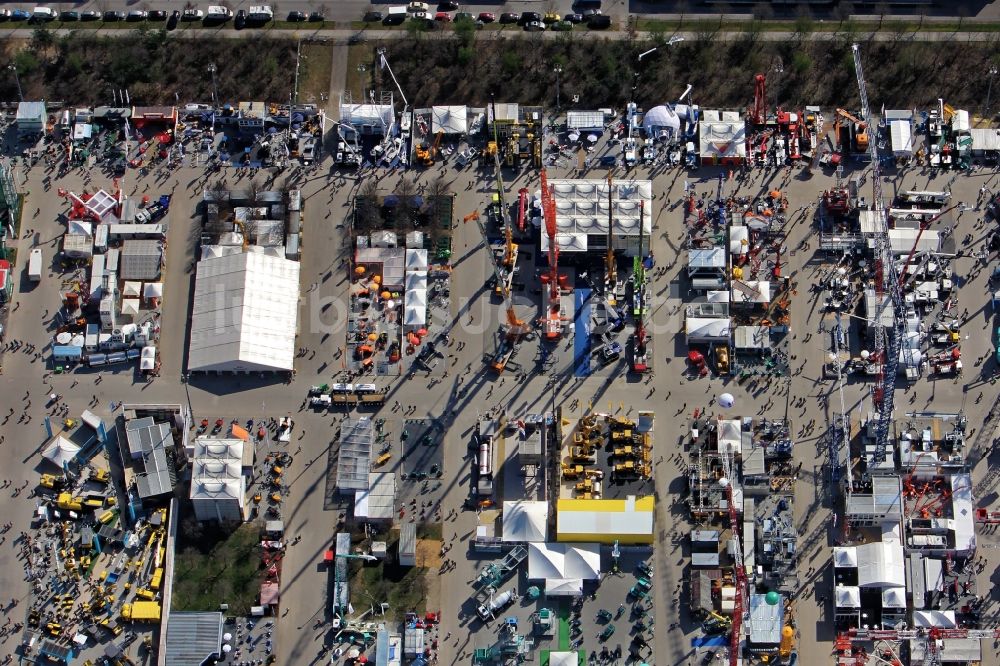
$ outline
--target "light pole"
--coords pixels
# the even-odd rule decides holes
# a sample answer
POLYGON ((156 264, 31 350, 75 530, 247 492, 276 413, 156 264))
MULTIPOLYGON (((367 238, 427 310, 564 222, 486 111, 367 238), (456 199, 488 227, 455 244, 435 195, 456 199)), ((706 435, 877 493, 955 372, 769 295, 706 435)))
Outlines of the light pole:
MULTIPOLYGON (((363 96, 365 86, 364 75, 367 70, 367 66, 363 63, 359 63, 356 68, 359 76, 359 84, 363 96)), ((380 57, 382 57, 381 54, 380 52, 380 57)))
POLYGON ((209 64, 207 68, 212 77, 212 95, 213 107, 218 107, 217 90, 216 79, 217 67, 214 62, 209 64))
POLYGON ((773 67, 773 72, 775 75, 775 83, 774 87, 775 91, 775 106, 777 107, 780 102, 780 75, 783 74, 783 62, 779 59, 773 67))
POLYGON ((990 111, 991 96, 993 80, 998 72, 998 68, 995 66, 990 66, 988 71, 989 77, 989 81, 984 113, 984 117, 988 120, 990 111))
POLYGON ((560 77, 563 70, 562 65, 557 65, 553 68, 556 78, 556 110, 558 114, 561 106, 560 101, 560 77))
POLYGON ((8 67, 9 70, 13 72, 17 88, 18 89, 19 101, 24 101, 22 91, 19 80, 17 69, 15 64, 11 63, 8 67))

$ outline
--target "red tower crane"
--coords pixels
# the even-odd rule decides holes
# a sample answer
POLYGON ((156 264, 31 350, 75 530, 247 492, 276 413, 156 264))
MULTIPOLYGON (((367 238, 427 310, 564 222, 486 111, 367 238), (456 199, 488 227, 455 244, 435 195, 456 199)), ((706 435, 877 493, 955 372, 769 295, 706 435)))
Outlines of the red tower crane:
POLYGON ((556 209, 552 192, 548 184, 546 168, 542 168, 540 177, 541 181, 541 196, 543 213, 548 239, 548 253, 549 271, 548 276, 543 276, 543 283, 548 282, 548 290, 545 320, 545 338, 552 340, 562 336, 561 301, 558 267, 558 247, 556 237, 556 209))

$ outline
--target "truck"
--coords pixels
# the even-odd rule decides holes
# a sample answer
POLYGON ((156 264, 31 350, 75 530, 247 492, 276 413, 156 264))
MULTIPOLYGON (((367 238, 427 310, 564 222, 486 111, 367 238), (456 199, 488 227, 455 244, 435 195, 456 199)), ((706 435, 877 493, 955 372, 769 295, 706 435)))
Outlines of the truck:
POLYGON ((485 622, 493 618, 496 613, 502 610, 517 599, 517 595, 514 589, 511 589, 492 597, 484 604, 477 606, 477 615, 485 622))
POLYGON ((31 282, 38 282, 42 279, 43 256, 41 248, 36 248, 31 250, 29 257, 28 268, 28 277, 31 282))
POLYGON ((206 13, 206 20, 213 21, 226 21, 232 18, 233 14, 232 10, 223 6, 208 6, 206 13))

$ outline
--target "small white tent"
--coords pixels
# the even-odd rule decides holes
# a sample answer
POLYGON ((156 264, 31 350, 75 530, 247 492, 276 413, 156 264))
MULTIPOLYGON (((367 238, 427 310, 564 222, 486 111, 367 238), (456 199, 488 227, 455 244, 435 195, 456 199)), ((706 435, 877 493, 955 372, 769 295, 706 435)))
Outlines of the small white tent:
POLYGON ((43 457, 51 462, 58 467, 62 467, 75 459, 81 448, 60 435, 55 438, 43 452, 43 457))

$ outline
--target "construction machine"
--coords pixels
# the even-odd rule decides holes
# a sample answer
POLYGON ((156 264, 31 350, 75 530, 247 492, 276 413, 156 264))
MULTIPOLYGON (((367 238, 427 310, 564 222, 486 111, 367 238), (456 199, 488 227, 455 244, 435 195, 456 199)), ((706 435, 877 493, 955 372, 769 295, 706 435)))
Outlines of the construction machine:
POLYGON ((552 191, 548 184, 546 168, 542 168, 541 173, 541 195, 543 214, 548 240, 548 249, 549 271, 547 275, 542 275, 542 282, 548 286, 545 298, 545 310, 544 327, 546 339, 553 340, 559 339, 563 332, 563 325, 561 307, 560 277, 558 270, 558 244, 556 236, 557 227, 556 222, 556 209, 552 191))
POLYGON ((868 136, 868 126, 866 122, 858 118, 844 109, 836 109, 837 122, 835 125, 837 128, 837 137, 842 151, 844 143, 840 135, 842 126, 839 121, 842 119, 852 122, 850 127, 852 131, 854 143, 858 152, 863 152, 868 150, 869 137, 868 136))

